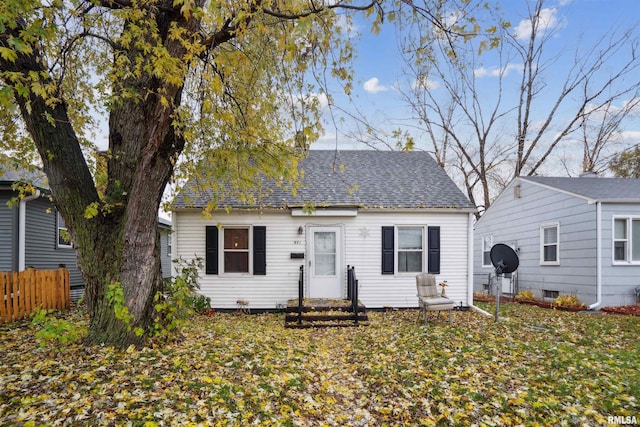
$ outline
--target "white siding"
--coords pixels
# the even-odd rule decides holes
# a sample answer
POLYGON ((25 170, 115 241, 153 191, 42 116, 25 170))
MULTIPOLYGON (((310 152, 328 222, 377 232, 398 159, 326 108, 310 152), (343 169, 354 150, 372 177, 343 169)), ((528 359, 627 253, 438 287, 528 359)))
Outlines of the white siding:
MULTIPOLYGON (((189 259, 195 255, 205 258, 205 226, 219 224, 224 226, 241 225, 266 225, 267 243, 267 276, 237 275, 206 275, 202 270, 200 279, 201 293, 211 298, 213 308, 236 308, 237 299, 248 300, 251 308, 272 309, 297 296, 299 265, 308 265, 308 259, 290 259, 291 252, 307 252, 306 243, 307 226, 316 225, 338 225, 344 229, 344 265, 355 265, 360 288, 360 300, 368 307, 417 307, 415 273, 388 275, 381 274, 381 226, 413 225, 441 227, 441 273, 436 279, 448 281, 447 295, 457 302, 467 302, 467 235, 468 213, 412 213, 359 212, 356 217, 292 217, 288 211, 259 213, 234 210, 231 214, 220 213, 210 220, 204 219, 199 211, 178 211, 173 213, 175 256, 189 259), (302 236, 297 233, 301 225, 305 231, 302 236)), ((342 283, 346 288, 346 277, 342 283)))

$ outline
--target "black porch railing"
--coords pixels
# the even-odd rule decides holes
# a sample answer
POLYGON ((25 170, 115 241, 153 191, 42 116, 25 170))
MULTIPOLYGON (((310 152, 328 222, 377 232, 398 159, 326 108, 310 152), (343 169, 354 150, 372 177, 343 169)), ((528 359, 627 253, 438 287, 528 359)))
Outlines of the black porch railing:
POLYGON ((305 328, 310 327, 327 327, 360 326, 360 321, 367 322, 366 308, 359 303, 359 285, 354 266, 347 266, 347 298, 310 298, 305 302, 304 297, 304 265, 299 266, 298 292, 297 307, 295 305, 297 300, 293 299, 288 301, 287 313, 285 317, 285 327, 305 328))
POLYGON ((301 325, 302 323, 303 304, 304 284, 304 265, 301 265, 300 268, 298 284, 298 324, 301 325))
POLYGON ((358 324, 358 280, 356 276, 355 267, 353 266, 347 266, 347 295, 349 300, 350 300, 355 321, 355 324, 358 324))

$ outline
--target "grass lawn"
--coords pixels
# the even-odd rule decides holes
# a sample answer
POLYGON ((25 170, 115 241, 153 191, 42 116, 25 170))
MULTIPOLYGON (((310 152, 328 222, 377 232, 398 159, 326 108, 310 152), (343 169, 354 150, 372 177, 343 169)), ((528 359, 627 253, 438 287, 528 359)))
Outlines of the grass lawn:
MULTIPOLYGON (((35 335, 38 328, 27 322, 0 326, 0 425, 256 425, 351 425, 355 426, 410 425, 606 425, 610 416, 635 417, 640 423, 640 317, 578 314, 504 303, 502 314, 510 319, 496 323, 492 319, 473 312, 454 313, 454 327, 443 320, 427 326, 416 325, 416 310, 370 313, 369 327, 308 330, 284 329, 284 314, 251 315, 217 314, 211 317, 197 316, 186 326, 184 342, 158 349, 118 351, 104 347, 43 344, 35 335)), ((87 319, 73 310, 65 316, 83 328, 87 319)), ((482 304, 490 312, 492 304, 482 304)))

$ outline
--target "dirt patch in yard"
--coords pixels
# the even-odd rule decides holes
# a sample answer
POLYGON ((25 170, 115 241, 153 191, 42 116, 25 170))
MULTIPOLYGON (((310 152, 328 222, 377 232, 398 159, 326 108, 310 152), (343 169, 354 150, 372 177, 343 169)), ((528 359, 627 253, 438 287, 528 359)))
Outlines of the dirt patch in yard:
POLYGON ((627 305, 629 306, 611 307, 602 307, 602 311, 607 313, 627 315, 640 316, 640 305, 627 305))

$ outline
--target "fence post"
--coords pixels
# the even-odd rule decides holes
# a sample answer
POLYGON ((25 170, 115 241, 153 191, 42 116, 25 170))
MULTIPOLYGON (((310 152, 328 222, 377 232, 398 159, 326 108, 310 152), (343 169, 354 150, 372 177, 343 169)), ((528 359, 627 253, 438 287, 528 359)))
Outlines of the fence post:
POLYGON ((20 275, 13 273, 12 277, 10 289, 10 298, 13 310, 13 316, 12 320, 16 320, 20 318, 20 309, 19 304, 18 295, 20 280, 20 275))
POLYGON ((7 291, 7 277, 8 273, 0 272, 0 297, 3 299, 0 302, 0 322, 8 322, 7 291))
POLYGON ((58 282, 60 287, 62 285, 62 296, 63 300, 61 308, 70 308, 70 277, 69 270, 65 268, 59 268, 61 278, 58 282))

